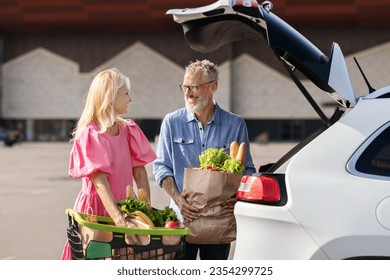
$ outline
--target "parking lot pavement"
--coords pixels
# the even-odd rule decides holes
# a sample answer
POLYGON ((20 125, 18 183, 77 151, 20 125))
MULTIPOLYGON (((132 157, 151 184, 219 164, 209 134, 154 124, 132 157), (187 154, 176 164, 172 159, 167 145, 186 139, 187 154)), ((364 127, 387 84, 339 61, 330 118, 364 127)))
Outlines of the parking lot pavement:
MULTIPOLYGON (((12 147, 0 146, 0 220, 2 224, 0 228, 0 259, 35 260, 44 260, 59 259, 66 239, 67 218, 65 214, 65 209, 72 208, 75 199, 80 189, 81 180, 68 178, 67 173, 71 143, 40 143, 24 142, 16 144, 12 147)), ((256 169, 262 165, 276 160, 295 145, 294 143, 276 143, 264 144, 252 143, 251 147, 256 169)), ((152 171, 152 164, 147 166, 152 192, 152 205, 156 208, 161 208, 169 204, 169 199, 165 192, 155 183, 152 171)))

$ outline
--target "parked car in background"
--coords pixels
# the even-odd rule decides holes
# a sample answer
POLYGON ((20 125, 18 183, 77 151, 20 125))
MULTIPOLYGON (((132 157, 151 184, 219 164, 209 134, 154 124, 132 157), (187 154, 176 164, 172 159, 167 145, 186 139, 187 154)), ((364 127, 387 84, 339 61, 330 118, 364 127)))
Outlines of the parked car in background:
POLYGON ((221 46, 235 41, 248 39, 266 43, 274 52, 293 81, 323 121, 323 128, 300 143, 276 162, 259 168, 259 172, 243 178, 237 194, 238 200, 234 211, 237 224, 237 237, 234 259, 390 259, 390 210, 390 86, 376 90, 367 82, 367 95, 357 98, 352 87, 344 57, 338 44, 334 43, 329 57, 324 54, 306 38, 272 12, 272 3, 268 1, 259 4, 255 1, 237 1, 221 0, 207 6, 194 8, 168 10, 175 21, 182 25, 186 41, 195 51, 208 52, 216 50, 221 46), (295 70, 299 71, 309 79, 319 88, 334 99, 339 104, 331 118, 326 116, 296 75, 295 70))
POLYGON ((13 135, 8 131, 3 128, 0 127, 0 142, 3 142, 5 146, 11 147, 16 141, 13 135))
POLYGON ((18 141, 19 137, 19 132, 17 131, 10 131, 0 127, 0 143, 2 142, 5 146, 10 147, 11 147, 18 141))

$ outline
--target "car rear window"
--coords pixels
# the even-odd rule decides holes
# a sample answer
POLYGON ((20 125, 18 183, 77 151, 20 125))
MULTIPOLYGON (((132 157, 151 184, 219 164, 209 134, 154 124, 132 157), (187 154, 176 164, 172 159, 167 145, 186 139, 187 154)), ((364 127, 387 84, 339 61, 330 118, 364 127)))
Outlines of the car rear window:
POLYGON ((360 156, 357 161, 355 167, 357 171, 370 174, 382 176, 386 176, 390 177, 390 125, 378 135, 367 147, 360 156))

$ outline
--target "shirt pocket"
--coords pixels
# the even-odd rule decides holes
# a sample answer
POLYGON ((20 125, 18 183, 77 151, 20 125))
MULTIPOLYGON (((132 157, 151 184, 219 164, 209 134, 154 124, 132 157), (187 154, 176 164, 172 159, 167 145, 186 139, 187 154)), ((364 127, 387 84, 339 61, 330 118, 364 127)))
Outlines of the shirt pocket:
POLYGON ((174 143, 179 144, 185 145, 189 145, 194 143, 194 139, 192 138, 188 138, 176 137, 178 138, 174 138, 173 141, 174 143))
POLYGON ((187 166, 191 166, 194 164, 193 160, 199 157, 195 155, 194 142, 195 142, 193 138, 189 138, 177 137, 173 138, 175 158, 177 160, 186 162, 185 165, 187 166))

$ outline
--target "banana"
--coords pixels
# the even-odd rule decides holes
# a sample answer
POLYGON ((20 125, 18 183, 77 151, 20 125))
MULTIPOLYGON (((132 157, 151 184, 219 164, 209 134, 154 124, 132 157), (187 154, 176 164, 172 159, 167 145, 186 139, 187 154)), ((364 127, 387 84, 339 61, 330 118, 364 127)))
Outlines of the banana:
POLYGON ((154 225, 151 219, 144 213, 140 211, 135 211, 130 214, 136 219, 145 223, 146 224, 148 224, 152 229, 154 226, 154 225))

